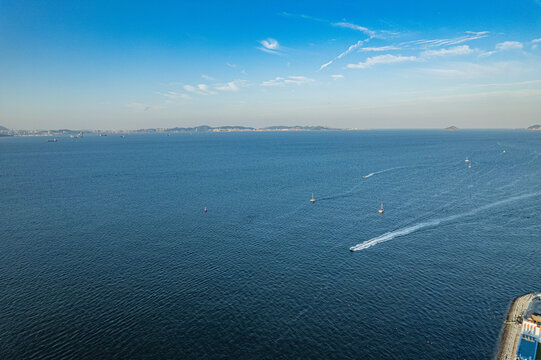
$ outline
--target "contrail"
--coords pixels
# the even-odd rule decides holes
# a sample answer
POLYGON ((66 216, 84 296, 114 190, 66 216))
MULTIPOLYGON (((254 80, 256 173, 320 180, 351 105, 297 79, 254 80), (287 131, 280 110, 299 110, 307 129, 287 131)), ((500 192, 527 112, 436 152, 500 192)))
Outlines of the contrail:
POLYGON ((356 245, 350 248, 351 251, 358 251, 363 250, 378 244, 392 239, 396 237, 404 236, 416 231, 427 228, 437 226, 442 223, 453 221, 457 219, 477 214, 479 212, 495 207, 526 198, 535 197, 541 195, 541 192, 525 194, 505 199, 488 204, 467 212, 425 222, 403 228, 389 232, 356 245))

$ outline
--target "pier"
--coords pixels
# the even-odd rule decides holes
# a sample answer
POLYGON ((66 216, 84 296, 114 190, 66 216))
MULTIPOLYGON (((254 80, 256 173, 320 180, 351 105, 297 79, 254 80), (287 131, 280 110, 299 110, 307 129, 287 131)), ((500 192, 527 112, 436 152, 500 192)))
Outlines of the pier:
POLYGON ((496 359, 499 360, 515 360, 520 339, 524 317, 525 314, 532 300, 536 297, 536 293, 528 293, 514 299, 511 304, 505 321, 503 327, 500 338, 500 344, 496 359))

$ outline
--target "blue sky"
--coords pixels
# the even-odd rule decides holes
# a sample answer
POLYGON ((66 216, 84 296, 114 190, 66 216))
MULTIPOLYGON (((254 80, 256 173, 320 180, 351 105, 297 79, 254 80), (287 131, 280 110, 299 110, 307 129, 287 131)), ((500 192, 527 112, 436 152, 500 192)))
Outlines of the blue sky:
POLYGON ((541 122, 541 0, 487 1, 324 1, 233 1, 161 2, 95 1, 83 3, 71 1, 0 1, 0 125, 15 129, 58 128, 111 129, 186 126, 202 124, 260 126, 301 124, 359 128, 439 128, 453 124, 465 128, 518 128, 541 122))

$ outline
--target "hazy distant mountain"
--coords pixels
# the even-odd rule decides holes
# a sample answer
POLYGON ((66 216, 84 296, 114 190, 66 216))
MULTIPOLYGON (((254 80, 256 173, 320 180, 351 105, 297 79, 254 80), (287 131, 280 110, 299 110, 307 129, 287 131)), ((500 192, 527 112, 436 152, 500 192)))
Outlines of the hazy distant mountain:
POLYGON ((541 125, 533 125, 529 127, 528 126, 527 130, 541 130, 541 125))
POLYGON ((322 126, 269 126, 271 127, 266 127, 262 129, 265 130, 307 130, 312 131, 331 130, 338 130, 340 129, 336 129, 322 126))
POLYGON ((455 126, 451 126, 444 129, 445 130, 450 131, 454 131, 459 130, 459 128, 455 126))
POLYGON ((251 127, 237 126, 228 126, 212 127, 205 125, 200 125, 202 126, 192 127, 186 127, 188 128, 180 127, 171 128, 164 130, 167 132, 205 132, 217 130, 230 131, 231 131, 254 130, 256 130, 255 129, 251 127))
POLYGON ((10 130, 2 126, 0 126, 0 131, 7 131, 10 130))
POLYGON ((213 127, 206 125, 200 125, 202 126, 190 127, 158 128, 152 128, 133 130, 73 130, 67 129, 45 130, 10 130, 0 126, 0 134, 6 135, 23 136, 64 136, 71 135, 76 136, 84 131, 85 134, 144 134, 167 133, 172 133, 195 132, 199 133, 214 132, 241 132, 276 131, 322 131, 343 130, 343 129, 320 126, 274 126, 263 128, 257 128, 242 126, 225 126, 213 127))

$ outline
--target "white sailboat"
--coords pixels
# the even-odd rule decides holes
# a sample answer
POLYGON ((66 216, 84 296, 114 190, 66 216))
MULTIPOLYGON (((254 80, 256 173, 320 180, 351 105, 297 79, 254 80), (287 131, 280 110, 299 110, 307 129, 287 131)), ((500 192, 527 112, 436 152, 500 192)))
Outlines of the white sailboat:
POLYGON ((379 210, 378 211, 380 214, 384 212, 383 203, 381 203, 381 206, 379 210))
POLYGON ((312 197, 310 201, 311 203, 315 203, 316 199, 315 201, 314 195, 312 192, 312 197))

